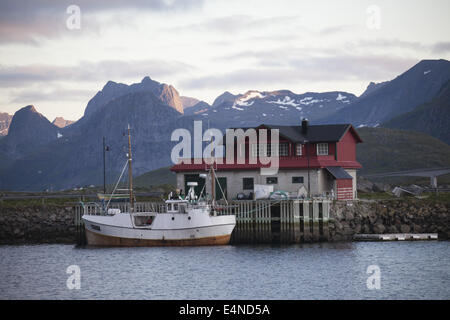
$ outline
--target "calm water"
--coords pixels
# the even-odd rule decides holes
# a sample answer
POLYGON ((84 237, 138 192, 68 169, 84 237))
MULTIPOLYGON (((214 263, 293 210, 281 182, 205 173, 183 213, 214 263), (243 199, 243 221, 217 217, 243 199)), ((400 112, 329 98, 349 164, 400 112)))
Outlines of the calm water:
POLYGON ((0 299, 337 299, 450 299, 450 242, 362 242, 340 244, 317 244, 281 247, 257 246, 191 247, 179 248, 77 248, 67 245, 0 246, 0 299), (68 276, 65 269, 70 265, 79 265, 81 272, 81 290, 69 290, 66 285, 68 276), (369 276, 366 272, 368 265, 378 265, 381 271, 381 290, 367 290, 366 281, 369 276))

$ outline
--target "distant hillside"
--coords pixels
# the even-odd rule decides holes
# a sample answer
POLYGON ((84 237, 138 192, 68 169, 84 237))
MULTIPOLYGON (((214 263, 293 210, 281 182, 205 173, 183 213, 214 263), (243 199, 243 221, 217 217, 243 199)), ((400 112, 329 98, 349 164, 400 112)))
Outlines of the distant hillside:
POLYGON ((363 140, 363 143, 357 145, 357 159, 363 166, 359 174, 365 174, 398 171, 413 169, 450 166, 450 146, 440 140, 423 133, 383 128, 359 128, 358 132, 363 140))
POLYGON ((63 128, 70 125, 74 123, 76 121, 68 120, 67 120, 62 117, 56 117, 52 123, 53 124, 58 127, 61 128, 63 128))
POLYGON ((442 60, 423 60, 407 71, 390 81, 381 84, 369 86, 367 92, 358 99, 350 104, 345 108, 323 118, 318 120, 321 123, 352 123, 355 127, 366 126, 376 126, 388 121, 395 117, 410 111, 422 104, 430 101, 434 98, 445 83, 450 80, 450 61, 442 60))
POLYGON ((30 105, 20 109, 14 114, 9 127, 8 134, 0 143, 0 149, 3 154, 3 157, 8 157, 14 159, 18 158, 37 149, 39 147, 58 139, 58 128, 54 125, 44 116, 37 111, 34 106, 30 105))
POLYGON ((138 187, 150 188, 152 186, 157 186, 167 184, 174 186, 176 185, 176 176, 174 172, 170 171, 170 165, 169 167, 165 167, 145 173, 137 177, 133 180, 134 185, 138 187))
POLYGON ((426 133, 443 141, 450 145, 450 81, 445 84, 436 97, 431 102, 420 105, 412 111, 401 115, 383 124, 383 127, 417 131, 426 133))
POLYGON ((201 101, 195 98, 183 96, 180 96, 181 101, 183 108, 184 109, 189 108, 197 104, 197 103, 201 101))
POLYGON ((0 112, 0 137, 3 136, 7 135, 10 124, 13 116, 7 113, 4 113, 0 112))

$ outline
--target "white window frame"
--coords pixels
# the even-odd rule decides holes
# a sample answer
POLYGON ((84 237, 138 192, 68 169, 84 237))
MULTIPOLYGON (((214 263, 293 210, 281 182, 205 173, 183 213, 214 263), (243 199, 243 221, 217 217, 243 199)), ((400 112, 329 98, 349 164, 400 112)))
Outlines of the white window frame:
POLYGON ((317 146, 317 155, 328 155, 329 153, 329 148, 328 143, 318 143, 317 146))
POLYGON ((279 155, 283 157, 285 157, 289 156, 289 144, 287 143, 280 143, 279 146, 279 155))
POLYGON ((265 151, 266 156, 270 157, 271 156, 278 156, 279 152, 279 148, 280 148, 278 144, 262 143, 263 144, 252 144, 251 147, 251 152, 253 157, 259 157, 259 150, 265 151), (271 153, 272 150, 274 150, 274 154, 271 153))
POLYGON ((295 153, 296 151, 296 156, 302 156, 302 152, 303 146, 301 143, 297 143, 296 146, 295 153))

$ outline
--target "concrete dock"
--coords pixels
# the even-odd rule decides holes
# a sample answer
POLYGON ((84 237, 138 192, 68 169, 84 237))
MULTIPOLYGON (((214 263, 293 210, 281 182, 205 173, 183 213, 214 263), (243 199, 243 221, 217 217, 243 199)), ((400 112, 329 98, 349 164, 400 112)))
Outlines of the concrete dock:
POLYGON ((438 240, 438 233, 421 233, 417 234, 407 233, 405 234, 358 234, 354 235, 353 240, 356 241, 405 241, 426 240, 438 240))

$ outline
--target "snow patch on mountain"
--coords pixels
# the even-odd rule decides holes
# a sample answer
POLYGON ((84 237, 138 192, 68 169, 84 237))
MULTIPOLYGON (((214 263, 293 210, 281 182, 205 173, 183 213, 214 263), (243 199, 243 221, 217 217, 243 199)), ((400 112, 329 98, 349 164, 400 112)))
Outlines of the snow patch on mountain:
POLYGON ((306 105, 314 104, 320 102, 324 101, 323 100, 315 99, 312 97, 306 97, 304 98, 299 101, 301 103, 299 104, 306 105))
POLYGON ((278 99, 277 101, 266 101, 266 103, 276 104, 283 105, 289 105, 295 107, 299 106, 299 104, 295 103, 295 100, 288 96, 285 96, 283 99, 283 100, 278 99))
POLYGON ((346 100, 347 98, 347 97, 343 95, 342 96, 339 92, 338 95, 336 99, 337 101, 346 100))

